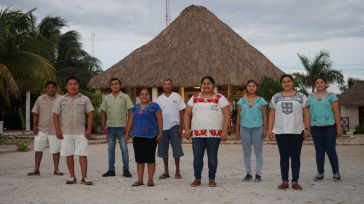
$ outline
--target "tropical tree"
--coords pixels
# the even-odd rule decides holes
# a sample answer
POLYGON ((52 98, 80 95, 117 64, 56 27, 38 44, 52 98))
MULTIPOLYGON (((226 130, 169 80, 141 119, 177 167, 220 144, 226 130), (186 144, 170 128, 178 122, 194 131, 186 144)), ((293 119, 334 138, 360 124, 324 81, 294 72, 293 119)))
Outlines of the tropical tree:
POLYGON ((22 90, 30 90, 36 88, 46 80, 53 79, 55 78, 55 70, 53 66, 46 58, 34 51, 36 46, 41 51, 40 45, 36 43, 33 32, 34 18, 31 11, 24 13, 19 10, 11 10, 10 8, 0 9, 0 80, 1 78, 0 87, 0 98, 5 101, 7 105, 10 105, 11 98, 14 97, 19 99, 20 94, 22 90))
POLYGON ((82 47, 79 33, 73 30, 63 33, 62 34, 61 29, 67 26, 66 21, 59 17, 46 16, 38 25, 37 30, 41 37, 40 40, 44 41, 51 53, 44 53, 54 66, 56 70, 57 79, 59 83, 63 84, 68 77, 72 75, 79 77, 81 84, 81 92, 89 96, 92 94, 87 89, 87 84, 91 77, 101 72, 102 70, 98 59, 88 54, 82 47))
POLYGON ((296 72, 292 74, 295 76, 295 80, 301 84, 301 85, 298 86, 309 87, 313 90, 311 91, 314 92, 314 83, 315 79, 319 76, 323 76, 327 81, 327 84, 337 83, 341 85, 344 83, 344 78, 341 72, 342 71, 335 70, 330 68, 332 64, 330 60, 330 56, 328 52, 320 51, 313 59, 309 59, 309 58, 301 54, 298 54, 300 60, 305 69, 305 73, 296 72))
POLYGON ((278 92, 281 91, 281 86, 280 82, 271 78, 267 77, 268 78, 264 78, 259 85, 259 90, 258 88, 257 94, 262 97, 267 101, 270 101, 273 95, 278 92))
POLYGON ((343 84, 342 87, 341 85, 339 89, 342 91, 346 91, 350 89, 356 82, 357 81, 359 80, 357 79, 356 79, 349 77, 347 80, 346 84, 343 84))

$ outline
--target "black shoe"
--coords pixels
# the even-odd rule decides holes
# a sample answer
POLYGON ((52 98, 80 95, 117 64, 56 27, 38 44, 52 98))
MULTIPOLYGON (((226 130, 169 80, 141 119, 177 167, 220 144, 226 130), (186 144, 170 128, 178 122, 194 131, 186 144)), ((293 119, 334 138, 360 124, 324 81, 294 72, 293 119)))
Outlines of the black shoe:
POLYGON ((111 170, 107 171, 106 173, 102 174, 102 177, 108 177, 115 176, 115 171, 109 171, 111 170))
POLYGON ((324 174, 322 174, 319 173, 314 177, 314 181, 322 181, 324 178, 324 174))
POLYGON ((123 176, 128 178, 132 177, 131 172, 130 174, 129 170, 124 170, 123 175, 123 176))
POLYGON ((341 181, 341 177, 338 171, 337 173, 333 175, 333 181, 338 182, 336 181, 341 181))
POLYGON ((245 177, 243 179, 244 182, 251 181, 252 179, 252 174, 251 176, 248 172, 245 177))
POLYGON ((261 176, 259 175, 255 175, 255 182, 261 182, 261 176))

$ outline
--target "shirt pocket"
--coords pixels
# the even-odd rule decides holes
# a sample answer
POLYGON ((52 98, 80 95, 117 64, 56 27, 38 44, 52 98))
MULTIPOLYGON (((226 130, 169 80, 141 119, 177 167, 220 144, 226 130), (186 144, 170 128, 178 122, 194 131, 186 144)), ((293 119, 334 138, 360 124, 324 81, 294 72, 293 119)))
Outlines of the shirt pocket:
POLYGON ((87 106, 83 103, 77 102, 79 103, 75 103, 74 106, 74 111, 79 114, 85 114, 86 107, 84 106, 87 106))
POLYGON ((63 114, 67 114, 70 113, 72 108, 70 103, 66 102, 61 102, 61 111, 63 114))

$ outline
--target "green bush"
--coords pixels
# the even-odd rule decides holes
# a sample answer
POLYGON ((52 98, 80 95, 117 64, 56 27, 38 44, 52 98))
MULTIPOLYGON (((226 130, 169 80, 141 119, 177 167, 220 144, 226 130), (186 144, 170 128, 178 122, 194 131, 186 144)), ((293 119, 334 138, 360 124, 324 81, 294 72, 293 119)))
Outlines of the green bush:
POLYGON ((17 151, 24 152, 28 150, 28 143, 23 140, 19 140, 16 142, 17 150, 17 151))
POLYGON ((10 136, 8 136, 0 135, 0 145, 5 144, 13 143, 14 141, 14 137, 10 136))
POLYGON ((364 134, 364 124, 360 124, 356 126, 355 127, 355 132, 353 133, 358 134, 364 134))

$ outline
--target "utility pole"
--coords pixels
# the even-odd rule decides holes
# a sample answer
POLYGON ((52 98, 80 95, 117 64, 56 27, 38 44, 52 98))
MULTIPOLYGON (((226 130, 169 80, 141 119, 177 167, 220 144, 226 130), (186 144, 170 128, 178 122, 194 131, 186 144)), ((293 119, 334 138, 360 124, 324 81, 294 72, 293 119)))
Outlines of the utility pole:
POLYGON ((95 33, 91 32, 91 47, 90 45, 91 50, 89 51, 92 53, 90 53, 92 57, 94 57, 95 45, 95 33))
POLYGON ((171 20, 170 15, 170 0, 166 0, 166 27, 169 25, 171 20))

